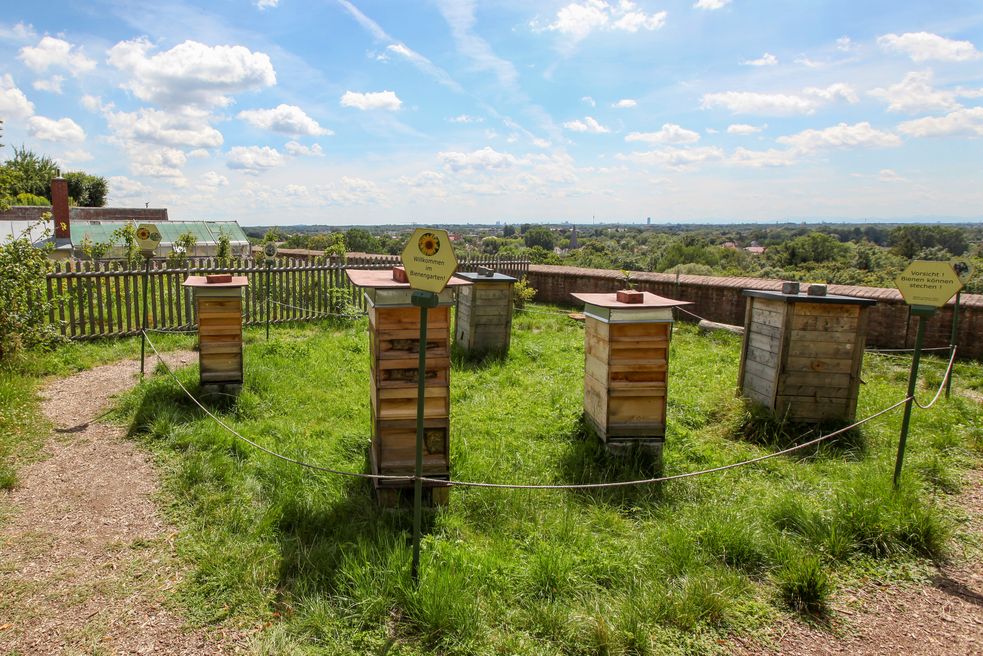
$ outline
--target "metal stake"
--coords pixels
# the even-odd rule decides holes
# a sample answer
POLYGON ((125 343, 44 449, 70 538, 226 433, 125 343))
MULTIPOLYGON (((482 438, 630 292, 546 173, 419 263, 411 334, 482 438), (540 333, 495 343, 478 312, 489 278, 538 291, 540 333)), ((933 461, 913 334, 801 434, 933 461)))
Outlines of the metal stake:
POLYGON ((424 291, 413 291, 411 298, 412 305, 420 307, 420 331, 418 377, 418 388, 415 461, 413 534, 413 550, 411 576, 414 581, 418 580, 419 572, 422 513, 422 491, 424 424, 426 372, 426 357, 428 308, 437 307, 439 298, 435 293, 424 291))
POLYGON ((914 395, 927 320, 935 313, 935 308, 924 306, 911 306, 911 313, 919 317, 919 321, 916 334, 915 344, 907 391, 907 399, 905 404, 893 481, 895 490, 899 487, 904 455, 909 427, 914 395))
POLYGON ((272 258, 267 258, 266 263, 266 312, 266 341, 269 341, 270 327, 271 301, 271 274, 272 258))
POLYGON ((148 298, 149 294, 148 290, 148 286, 152 252, 148 254, 143 252, 145 259, 145 269, 143 279, 143 298, 142 311, 141 334, 141 353, 140 370, 141 378, 144 378, 145 368, 145 359, 146 337, 145 331, 147 326, 148 318, 148 298))
MULTIPOLYGON (((955 304, 953 310, 953 316, 950 340, 950 358, 958 343, 959 309, 960 309, 961 293, 961 289, 955 294, 955 304)), ((955 362, 952 367, 945 382, 945 395, 947 399, 950 397, 952 380, 954 372, 955 362)))

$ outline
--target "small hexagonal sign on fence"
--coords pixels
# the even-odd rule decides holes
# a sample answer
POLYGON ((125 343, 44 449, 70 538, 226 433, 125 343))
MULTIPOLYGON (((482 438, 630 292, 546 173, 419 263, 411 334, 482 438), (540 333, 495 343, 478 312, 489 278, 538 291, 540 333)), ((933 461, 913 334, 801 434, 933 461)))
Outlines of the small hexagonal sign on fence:
POLYGON ((135 236, 138 244, 141 250, 147 252, 153 252, 157 247, 161 240, 161 236, 156 226, 152 224, 141 224, 137 227, 135 236))
POLYGON ((428 228, 419 228, 414 231, 402 253, 401 259, 411 288, 437 293, 442 291, 456 270, 458 264, 447 230, 428 228))
POLYGON ((949 262, 933 261, 912 261, 896 279, 896 285, 907 304, 937 308, 943 306, 963 285, 949 262))

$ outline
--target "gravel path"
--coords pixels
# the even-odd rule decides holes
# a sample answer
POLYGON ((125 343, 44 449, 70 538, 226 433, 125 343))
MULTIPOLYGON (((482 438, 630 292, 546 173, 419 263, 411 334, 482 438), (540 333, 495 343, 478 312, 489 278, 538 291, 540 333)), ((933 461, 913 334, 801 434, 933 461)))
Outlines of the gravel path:
MULTIPOLYGON (((4 499, 12 511, 0 530, 0 654, 212 654, 233 652, 241 642, 239 635, 220 636, 187 629, 166 603, 166 597, 180 581, 181 571, 173 552, 173 534, 153 504, 158 477, 146 453, 126 439, 122 427, 96 421, 113 397, 138 382, 139 362, 131 360, 95 368, 51 383, 43 389, 43 411, 54 426, 43 460, 23 468, 19 475, 20 485, 4 499)), ((195 354, 183 351, 164 355, 170 366, 192 364, 195 354)), ((147 372, 153 372, 155 362, 148 359, 147 372)))

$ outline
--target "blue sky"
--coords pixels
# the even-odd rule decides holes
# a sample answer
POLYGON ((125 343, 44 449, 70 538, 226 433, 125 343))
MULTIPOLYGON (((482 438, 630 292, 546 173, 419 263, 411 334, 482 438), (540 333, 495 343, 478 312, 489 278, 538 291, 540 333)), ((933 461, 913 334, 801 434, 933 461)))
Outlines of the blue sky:
POLYGON ((826 219, 983 218, 983 3, 972 1, 757 2, 750 0, 373 1, 219 0, 207 3, 67 2, 3 2, 0 18, 0 117, 5 118, 3 159, 19 144, 110 180, 113 206, 167 206, 173 218, 237 219, 243 224, 547 221, 759 221, 826 219))

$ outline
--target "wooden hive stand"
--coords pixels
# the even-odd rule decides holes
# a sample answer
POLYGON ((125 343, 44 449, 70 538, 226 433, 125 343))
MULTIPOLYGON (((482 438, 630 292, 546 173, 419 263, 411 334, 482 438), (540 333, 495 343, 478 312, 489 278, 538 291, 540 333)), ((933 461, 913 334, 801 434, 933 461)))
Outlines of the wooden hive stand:
MULTIPOLYGON (((363 289, 369 308, 370 371, 372 436, 369 465, 373 474, 413 477, 415 470, 416 429, 420 336, 420 309, 411 304, 412 291, 407 283, 396 281, 391 270, 364 270, 348 269, 347 274, 353 283, 363 289)), ((450 389, 450 307, 454 300, 454 287, 469 283, 452 279, 440 294, 438 307, 428 310, 424 423, 423 475, 429 478, 446 479, 450 478, 450 389)), ((403 491, 413 491, 413 480, 374 479, 374 486, 381 505, 397 505, 403 491)), ((446 504, 449 487, 425 481, 428 495, 434 504, 446 504)))
POLYGON ((189 276, 182 285, 194 289, 195 304, 198 321, 200 376, 200 386, 205 391, 220 391, 238 393, 243 383, 242 314, 241 292, 249 284, 245 276, 220 276, 189 276))
POLYGON ((626 303, 619 301, 616 293, 576 293, 571 295, 585 304, 585 365, 584 402, 585 416, 609 450, 616 453, 640 447, 661 458, 665 435, 666 401, 668 378, 669 345, 673 320, 672 307, 688 304, 645 292, 639 292, 642 302, 626 303))
POLYGON ((803 293, 784 294, 779 292, 744 290, 747 301, 744 337, 738 383, 744 397, 787 420, 808 423, 831 421, 850 423, 855 419, 867 327, 868 308, 876 302, 870 299, 835 295, 814 296, 803 293))
POLYGON ((513 288, 516 278, 487 270, 476 273, 457 273, 456 276, 473 283, 460 288, 455 313, 455 342, 468 357, 477 358, 488 356, 505 356, 509 352, 513 310, 513 288))

